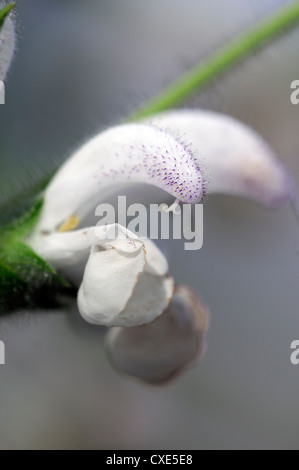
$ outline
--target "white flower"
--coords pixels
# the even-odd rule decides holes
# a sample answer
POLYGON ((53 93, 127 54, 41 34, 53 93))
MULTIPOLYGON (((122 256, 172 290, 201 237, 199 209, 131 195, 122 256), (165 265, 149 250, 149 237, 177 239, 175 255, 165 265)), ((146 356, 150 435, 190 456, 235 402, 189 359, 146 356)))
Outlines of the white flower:
MULTIPOLYGON (((88 321, 96 324, 133 326, 153 321, 167 308, 173 292, 173 281, 167 276, 168 266, 163 254, 149 241, 140 241, 126 230, 128 241, 107 235, 106 242, 98 231, 107 227, 97 227, 97 237, 93 228, 72 232, 79 224, 83 217, 87 214, 110 193, 125 185, 141 182, 163 188, 177 199, 184 202, 199 202, 204 195, 204 181, 198 164, 191 151, 176 139, 152 126, 137 124, 129 124, 116 127, 104 132, 83 146, 58 172, 46 190, 44 196, 44 205, 40 220, 27 242, 37 253, 55 267, 63 272, 89 258, 78 295, 78 304, 81 315, 88 321)), ((108 231, 115 230, 111 226, 108 231)))
MULTIPOLYGON (((4 22, 3 26, 0 29, 0 81, 4 81, 12 59, 15 46, 15 38, 14 25, 11 17, 7 17, 4 22)), ((0 10, 2 6, 0 3, 0 10)))
POLYGON ((110 236, 117 226, 90 228, 75 231, 84 217, 111 193, 119 192, 124 186, 136 183, 150 184, 163 189, 181 203, 196 203, 202 201, 206 193, 226 193, 246 197, 271 207, 294 201, 294 188, 291 179, 268 145, 254 132, 234 119, 213 113, 200 111, 177 111, 157 116, 149 122, 138 124, 127 124, 111 128, 89 141, 62 166, 45 191, 43 209, 39 222, 27 242, 36 252, 56 268, 63 272, 83 262, 85 266, 83 279, 78 296, 79 311, 86 320, 92 323, 110 326, 134 326, 148 323, 160 316, 167 307, 173 292, 173 282, 168 276, 168 264, 161 252, 149 241, 142 241, 123 227, 118 227, 118 233, 110 236))

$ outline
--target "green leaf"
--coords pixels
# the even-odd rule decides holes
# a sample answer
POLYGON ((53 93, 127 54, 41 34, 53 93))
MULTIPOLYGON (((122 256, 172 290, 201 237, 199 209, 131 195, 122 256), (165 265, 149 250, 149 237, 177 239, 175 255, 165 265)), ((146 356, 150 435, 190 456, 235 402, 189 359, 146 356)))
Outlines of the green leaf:
POLYGON ((67 296, 75 298, 76 294, 76 289, 66 283, 41 259, 26 246, 20 243, 12 247, 12 251, 8 253, 6 259, 0 258, 0 316, 9 314, 14 311, 29 308, 32 310, 39 309, 60 308, 67 296))
POLYGON ((26 285, 11 268, 6 265, 4 261, 0 257, 0 315, 7 312, 16 309, 20 298, 24 298, 26 290, 26 285))
POLYGON ((34 308, 57 306, 57 295, 61 294, 75 296, 75 291, 69 283, 63 278, 44 260, 35 253, 24 241, 25 237, 30 234, 37 222, 41 213, 43 206, 43 198, 38 198, 32 208, 19 219, 10 224, 0 228, 0 315, 4 314, 14 310, 27 307, 34 308))
POLYGON ((3 25, 6 18, 12 10, 14 8, 15 4, 16 3, 10 3, 10 4, 6 6, 0 10, 0 30, 3 25))
POLYGON ((57 274, 55 270, 45 261, 41 258, 28 246, 24 242, 16 241, 7 246, 5 252, 2 256, 2 259, 5 263, 21 281, 30 285, 31 289, 38 289, 45 284, 58 285, 62 285, 69 288, 69 284, 57 274))

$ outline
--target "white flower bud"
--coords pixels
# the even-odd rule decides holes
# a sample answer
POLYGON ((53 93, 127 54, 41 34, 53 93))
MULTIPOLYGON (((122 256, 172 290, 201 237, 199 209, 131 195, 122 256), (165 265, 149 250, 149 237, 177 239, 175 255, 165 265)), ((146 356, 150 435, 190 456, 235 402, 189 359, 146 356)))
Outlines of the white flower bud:
POLYGON ((108 334, 107 341, 108 353, 112 363, 118 370, 130 376, 152 385, 161 385, 174 379, 187 369, 197 363, 200 359, 204 350, 205 342, 205 336, 208 324, 208 313, 206 308, 195 294, 185 286, 177 286, 170 305, 166 311, 151 324, 130 328, 112 328, 108 334))

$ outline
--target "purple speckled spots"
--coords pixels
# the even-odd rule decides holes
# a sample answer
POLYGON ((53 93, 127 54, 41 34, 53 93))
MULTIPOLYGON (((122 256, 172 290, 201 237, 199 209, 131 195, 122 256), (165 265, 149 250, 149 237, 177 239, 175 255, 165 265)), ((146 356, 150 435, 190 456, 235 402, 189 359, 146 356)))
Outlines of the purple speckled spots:
MULTIPOLYGON (((108 185, 122 183, 126 181, 137 182, 142 182, 153 185, 165 190, 183 202, 194 203, 200 201, 204 194, 204 182, 198 162, 189 147, 183 144, 177 139, 158 129, 148 127, 146 130, 146 138, 147 144, 141 141, 142 135, 141 131, 135 144, 123 145, 115 139, 115 145, 119 146, 118 151, 113 153, 117 158, 117 166, 115 160, 107 159, 105 171, 102 171, 98 178, 98 182, 102 187, 108 185), (158 145, 154 143, 163 140, 163 145, 158 145), (150 142, 147 134, 152 134, 152 139, 150 142), (114 168, 109 167, 110 163, 114 168)), ((128 130, 132 130, 138 127, 143 131, 145 126, 127 125, 128 130)))
POLYGON ((40 224, 43 230, 48 231, 54 230, 58 227, 73 214, 77 214, 81 218, 88 214, 98 204, 106 199, 108 193, 113 192, 113 186, 117 192, 118 187, 130 183, 135 184, 143 183, 155 186, 164 190, 182 203, 196 203, 202 200, 205 193, 204 182, 199 163, 192 150, 177 138, 154 126, 141 124, 128 124, 111 128, 92 139, 80 148, 61 168, 48 187, 46 192, 44 209, 40 224))

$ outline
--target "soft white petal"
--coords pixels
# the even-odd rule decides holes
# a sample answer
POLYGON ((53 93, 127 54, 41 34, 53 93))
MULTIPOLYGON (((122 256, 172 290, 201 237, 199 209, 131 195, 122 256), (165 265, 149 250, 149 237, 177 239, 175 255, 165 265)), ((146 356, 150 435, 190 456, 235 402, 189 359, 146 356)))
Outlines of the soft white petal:
POLYGON ((140 249, 140 242, 138 236, 126 228, 118 224, 110 224, 112 225, 97 226, 95 229, 96 244, 102 244, 105 246, 116 248, 120 253, 131 253, 136 251, 140 249))
POLYGON ((197 157, 205 177, 207 193, 225 193, 248 198, 271 207, 275 207, 292 200, 294 195, 294 188, 292 180, 283 166, 267 143, 254 131, 242 123, 231 117, 208 111, 175 111, 158 115, 148 121, 176 137, 180 135, 186 143, 190 143, 195 156, 197 157))
POLYGON ((205 344, 205 336, 208 324, 208 311, 197 296, 189 288, 179 285, 175 290, 174 296, 168 309, 152 323, 134 328, 114 328, 110 330, 107 339, 108 353, 113 364, 118 370, 147 383, 158 385, 168 382, 176 377, 190 367, 198 362, 202 355, 205 344))
MULTIPOLYGON (((13 22, 10 17, 7 17, 3 25, 0 29, 0 81, 4 81, 7 72, 11 63, 15 46, 15 39, 14 26, 13 22)), ((4 5, 0 5, 0 7, 4 5)))
POLYGON ((166 258, 156 245, 149 239, 145 239, 143 242, 145 247, 147 264, 145 270, 149 273, 158 276, 162 276, 168 273, 168 263, 166 258))
POLYGON ((119 253, 131 253, 140 248, 140 242, 135 234, 118 224, 113 224, 106 226, 90 227, 75 231, 46 233, 34 232, 26 239, 26 243, 40 256, 47 261, 54 267, 58 269, 62 269, 68 266, 76 265, 86 258, 87 262, 91 247, 96 245, 99 249, 112 248, 118 249, 119 253))
POLYGON ((25 241, 37 253, 54 267, 70 278, 78 280, 78 270, 84 269, 83 280, 78 295, 78 306, 81 314, 89 323, 111 326, 122 325, 133 326, 152 321, 165 310, 172 296, 173 282, 164 276, 168 270, 168 265, 164 256, 152 242, 148 240, 142 241, 132 232, 117 224, 105 226, 93 227, 71 232, 43 234, 35 233, 25 241), (74 277, 70 267, 76 271, 74 277), (82 262, 87 262, 85 267, 82 262))
POLYGON ((203 196, 203 178, 197 161, 193 156, 192 151, 181 143, 178 139, 152 126, 140 124, 127 124, 112 128, 100 134, 88 142, 66 162, 53 179, 46 190, 44 208, 38 228, 41 231, 52 231, 68 221, 75 214, 81 218, 103 201, 114 188, 130 183, 145 183, 160 187, 175 197, 185 202, 198 202, 203 196))
POLYGON ((158 277, 154 275, 145 272, 139 276, 138 283, 131 298, 129 300, 125 308, 111 326, 123 326, 128 327, 140 325, 152 322, 165 311, 172 297, 174 288, 173 279, 165 276, 158 277))
MULTIPOLYGON (((79 310, 84 319, 90 323, 107 326, 119 324, 118 320, 132 295, 141 274, 144 271, 146 262, 144 248, 142 243, 137 241, 139 248, 133 252, 120 251, 116 248, 112 248, 102 251, 96 246, 91 249, 91 254, 85 270, 83 281, 79 290, 78 297, 78 304, 79 310)), ((124 239, 119 245, 128 243, 124 239)))
POLYGON ((78 264, 85 259, 87 262, 91 247, 96 243, 95 232, 95 228, 92 227, 76 231, 60 233, 56 232, 49 234, 35 234, 27 239, 26 242, 36 253, 57 269, 61 269, 78 264))

